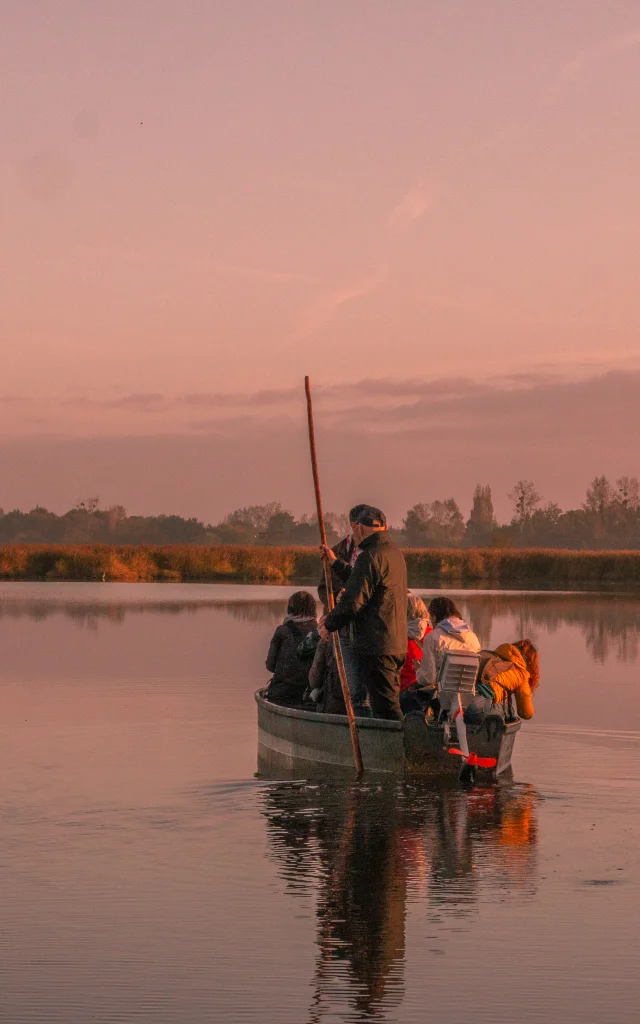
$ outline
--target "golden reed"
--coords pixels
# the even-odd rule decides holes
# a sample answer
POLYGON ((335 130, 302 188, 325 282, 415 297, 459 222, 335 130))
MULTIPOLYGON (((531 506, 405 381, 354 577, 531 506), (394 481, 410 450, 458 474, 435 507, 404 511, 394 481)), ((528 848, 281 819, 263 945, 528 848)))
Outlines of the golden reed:
MULTIPOLYGON (((196 545, 123 545, 49 545, 12 544, 0 546, 0 580, 102 581, 135 582, 167 581, 186 582, 190 581, 276 583, 299 581, 316 582, 321 568, 317 547, 200 546, 196 545)), ((480 549, 405 549, 411 585, 439 586, 466 583, 509 585, 527 584, 565 586, 609 584, 640 584, 640 551, 580 551, 549 549, 484 548, 480 549)))

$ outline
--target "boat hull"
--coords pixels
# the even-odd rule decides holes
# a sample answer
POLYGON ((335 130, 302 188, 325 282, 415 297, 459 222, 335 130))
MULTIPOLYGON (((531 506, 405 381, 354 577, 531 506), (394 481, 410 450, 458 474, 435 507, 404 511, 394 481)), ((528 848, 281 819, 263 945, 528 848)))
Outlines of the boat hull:
MULTIPOLYGON (((353 754, 347 716, 323 714, 273 704, 265 698, 265 691, 259 690, 255 695, 258 713, 258 733, 259 753, 262 759, 294 767, 304 762, 349 768, 353 766, 353 754)), ((401 722, 358 718, 358 732, 365 771, 401 773, 406 770, 436 776, 457 776, 461 766, 461 759, 448 753, 444 745, 443 729, 427 725, 421 713, 411 713, 401 722)), ((489 726, 483 726, 474 732, 468 730, 470 749, 480 756, 497 759, 496 769, 480 771, 486 776, 497 776, 509 768, 516 735, 521 725, 520 720, 506 724, 491 719, 489 726)))

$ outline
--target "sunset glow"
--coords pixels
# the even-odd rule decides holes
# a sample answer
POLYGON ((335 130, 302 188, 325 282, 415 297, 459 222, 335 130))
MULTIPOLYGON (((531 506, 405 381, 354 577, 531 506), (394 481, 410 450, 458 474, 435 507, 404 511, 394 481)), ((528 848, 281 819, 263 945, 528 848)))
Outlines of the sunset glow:
POLYGON ((629 2, 448 2, 352 0, 336 5, 273 0, 86 4, 80 0, 7 4, 0 41, 4 77, 2 283, 3 378, 0 393, 2 505, 63 507, 93 491, 143 513, 165 510, 212 519, 243 503, 278 499, 298 511, 311 507, 304 447, 302 377, 309 372, 315 385, 328 503, 341 510, 366 493, 399 517, 409 501, 453 494, 466 505, 477 478, 491 483, 498 509, 514 479, 525 475, 561 504, 576 502, 594 473, 635 473, 639 356, 638 209, 640 17, 629 2), (380 458, 384 473, 370 492, 371 465, 380 458))

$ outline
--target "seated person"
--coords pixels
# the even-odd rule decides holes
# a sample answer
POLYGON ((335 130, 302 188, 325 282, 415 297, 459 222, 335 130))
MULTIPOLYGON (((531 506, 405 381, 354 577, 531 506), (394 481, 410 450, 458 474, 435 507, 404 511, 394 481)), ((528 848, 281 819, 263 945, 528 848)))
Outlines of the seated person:
POLYGON ((429 619, 427 609, 421 598, 409 593, 407 603, 408 637, 407 653, 400 677, 400 703, 401 709, 405 714, 414 710, 424 710, 427 701, 419 692, 416 676, 416 671, 423 657, 423 642, 426 634, 430 633, 432 628, 429 619))
POLYGON ((287 614, 282 624, 277 627, 271 641, 265 667, 273 674, 266 693, 268 700, 283 705, 302 705, 304 693, 307 687, 310 662, 299 657, 298 647, 307 634, 316 628, 316 602, 312 595, 305 591, 298 591, 290 597, 287 608, 287 614))
POLYGON ((514 694, 517 713, 520 718, 530 720, 534 715, 532 695, 539 683, 539 662, 537 650, 529 639, 524 639, 512 644, 506 643, 497 647, 486 660, 482 669, 480 681, 476 685, 476 695, 464 711, 464 723, 472 725, 482 724, 488 714, 505 716, 501 706, 504 701, 508 709, 511 695, 514 694))
POLYGON ((435 692, 437 677, 444 652, 448 650, 466 650, 476 653, 481 650, 480 642, 469 626, 462 618, 453 601, 445 597, 435 597, 429 604, 428 611, 433 627, 432 631, 426 635, 423 644, 423 656, 416 673, 418 685, 430 688, 435 692))
POLYGON ((346 710, 332 640, 327 641, 319 640, 315 651, 315 655, 309 673, 309 698, 313 705, 315 710, 321 713, 346 715, 346 710))

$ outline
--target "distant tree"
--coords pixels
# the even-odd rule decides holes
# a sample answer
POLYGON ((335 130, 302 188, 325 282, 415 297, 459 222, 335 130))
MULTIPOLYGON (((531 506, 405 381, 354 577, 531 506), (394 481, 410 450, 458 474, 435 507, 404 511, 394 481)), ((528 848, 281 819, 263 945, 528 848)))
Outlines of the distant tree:
POLYGON ((77 502, 74 510, 84 512, 90 515, 94 513, 98 510, 100 501, 98 496, 94 496, 86 499, 80 500, 77 502))
POLYGON ((589 546, 597 548, 611 546, 611 535, 616 533, 616 521, 619 507, 614 489, 606 476, 602 475, 594 478, 588 487, 583 505, 586 531, 589 546))
POLYGON ((403 525, 408 546, 423 547, 452 547, 460 544, 464 536, 465 529, 464 520, 457 504, 452 497, 442 501, 437 500, 430 503, 419 503, 408 510, 403 525))
POLYGON ((162 515, 156 517, 158 530, 162 538, 161 543, 178 544, 193 544, 202 543, 204 537, 205 525, 194 517, 187 520, 177 515, 162 515))
POLYGON ((327 512, 325 515, 325 524, 328 536, 331 531, 336 540, 329 541, 332 544, 345 537, 350 533, 350 526, 348 514, 344 513, 335 513, 327 512))
POLYGON ((235 522, 223 521, 210 528, 211 543, 221 545, 250 545, 255 543, 256 537, 253 528, 245 524, 235 522))
POLYGON ((536 509, 519 525, 519 543, 524 546, 542 547, 557 546, 562 543, 563 523, 564 512, 557 503, 549 502, 541 509, 536 509))
POLYGON ((57 542, 61 540, 63 530, 62 519, 42 506, 36 506, 26 514, 17 509, 5 514, 0 514, 0 541, 14 543, 38 543, 57 542))
POLYGON ((611 511, 614 522, 609 522, 609 534, 613 536, 615 544, 623 548, 637 547, 640 540, 640 485, 636 477, 623 476, 616 481, 616 488, 614 497, 615 507, 611 511))
POLYGON ((623 476, 616 481, 616 490, 615 495, 622 507, 630 510, 637 511, 640 507, 640 483, 636 477, 623 476))
POLYGON ((602 475, 603 476, 595 477, 587 489, 585 501, 582 507, 589 513, 604 519, 610 510, 615 498, 615 494, 614 490, 606 476, 602 475))
POLYGON ((295 522, 290 532, 290 543, 297 546, 317 546, 319 543, 319 530, 317 520, 310 518, 304 514, 299 521, 295 522))
MULTIPOLYGON (((290 536, 292 544, 303 546, 317 546, 320 540, 320 536, 317 515, 308 516, 304 513, 292 528, 290 536)), ((340 538, 333 527, 332 520, 329 515, 325 514, 325 532, 328 545, 334 545, 340 538)))
POLYGON ((296 523, 294 516, 289 511, 279 511, 270 517, 265 527, 258 535, 257 539, 259 544, 269 546, 280 546, 292 543, 292 536, 296 523))
POLYGON ((62 540, 67 543, 85 544, 99 542, 104 524, 104 515, 101 519, 99 508, 99 498, 96 496, 78 501, 75 506, 64 515, 65 523, 62 540))
POLYGON ((466 526, 465 541, 471 545, 480 546, 489 544, 498 525, 495 518, 490 485, 483 486, 477 483, 474 493, 472 508, 466 526))
POLYGON ((428 523, 430 516, 429 506, 424 503, 418 503, 408 510, 403 521, 403 526, 406 537, 407 543, 410 547, 422 547, 427 546, 428 523))
POLYGON ((126 509, 121 505, 111 505, 107 511, 107 519, 109 531, 111 533, 115 533, 119 525, 127 518, 126 509))
POLYGON ((281 502, 270 502, 264 505, 249 506, 240 508, 231 513, 219 524, 213 530, 222 537, 221 543, 255 544, 258 536, 266 530, 269 522, 272 518, 282 512, 281 502))
POLYGON ((508 493, 508 497, 514 504, 514 516, 511 523, 518 525, 522 528, 527 520, 530 518, 536 507, 540 503, 541 499, 540 495, 538 494, 532 481, 526 480, 519 480, 515 485, 513 490, 508 493))

